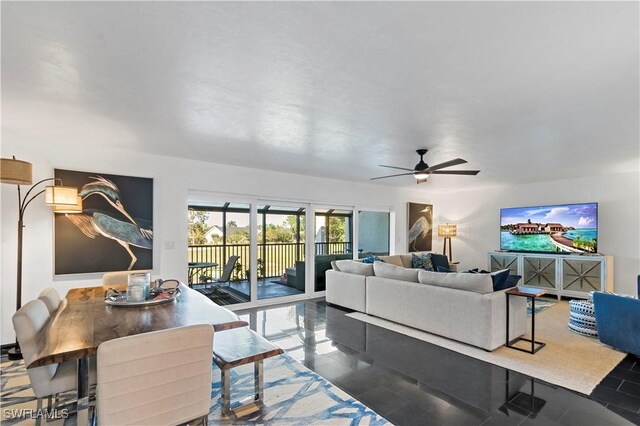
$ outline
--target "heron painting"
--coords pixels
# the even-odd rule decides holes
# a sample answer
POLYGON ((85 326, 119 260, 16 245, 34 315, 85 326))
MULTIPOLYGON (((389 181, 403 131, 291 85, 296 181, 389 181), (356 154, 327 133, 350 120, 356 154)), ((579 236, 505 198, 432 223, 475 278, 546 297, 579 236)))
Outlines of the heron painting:
POLYGON ((408 211, 408 235, 407 240, 408 248, 408 252, 425 251, 431 251, 432 247, 432 228, 433 206, 428 204, 408 203, 407 209, 408 211))
POLYGON ((79 195, 82 199, 82 214, 57 214, 55 218, 55 271, 56 275, 115 271, 152 269, 153 249, 153 179, 105 174, 60 170, 55 170, 55 177, 79 188, 79 195))

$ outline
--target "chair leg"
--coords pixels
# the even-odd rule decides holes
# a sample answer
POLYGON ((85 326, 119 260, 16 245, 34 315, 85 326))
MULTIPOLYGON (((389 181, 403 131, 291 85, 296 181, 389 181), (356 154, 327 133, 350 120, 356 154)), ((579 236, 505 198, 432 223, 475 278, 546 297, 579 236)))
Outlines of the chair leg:
POLYGON ((41 424, 42 404, 42 398, 37 398, 37 402, 36 413, 37 415, 35 423, 36 426, 40 426, 41 424))

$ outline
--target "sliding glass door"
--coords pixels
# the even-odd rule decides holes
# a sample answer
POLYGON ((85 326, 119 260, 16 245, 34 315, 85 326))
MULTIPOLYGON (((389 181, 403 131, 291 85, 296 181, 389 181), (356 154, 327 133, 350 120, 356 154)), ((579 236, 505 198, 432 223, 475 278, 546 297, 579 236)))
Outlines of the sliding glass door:
POLYGON ((315 211, 315 257, 314 264, 315 268, 314 277, 314 291, 325 291, 325 272, 331 268, 331 260, 353 259, 353 243, 352 239, 353 231, 353 211, 344 209, 318 208, 315 211))
POLYGON ((203 206, 189 205, 188 281, 190 286, 204 294, 216 303, 222 305, 245 303, 251 301, 250 268, 251 261, 250 238, 250 204, 221 202, 203 206))
POLYGON ((389 255, 390 235, 390 213, 379 211, 368 211, 360 210, 358 213, 358 257, 363 258, 371 255, 380 256, 389 255))
POLYGON ((258 206, 257 230, 258 266, 257 299, 259 300, 305 294, 305 253, 306 249, 305 234, 306 206, 288 206, 263 204, 258 206))

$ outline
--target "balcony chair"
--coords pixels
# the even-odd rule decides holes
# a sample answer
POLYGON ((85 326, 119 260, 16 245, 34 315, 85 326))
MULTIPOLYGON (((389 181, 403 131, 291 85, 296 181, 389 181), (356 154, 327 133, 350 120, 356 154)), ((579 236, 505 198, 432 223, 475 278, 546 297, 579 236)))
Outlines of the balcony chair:
MULTIPOLYGON (((635 355, 640 356, 640 323, 640 299, 603 292, 594 292, 593 297, 597 329, 599 340, 603 343, 618 349, 635 355)), ((637 279, 638 293, 638 297, 640 298, 640 275, 637 279)))
MULTIPOLYGON (((51 408, 51 398, 53 395, 58 402, 58 393, 75 390, 77 386, 77 374, 76 363, 72 361, 62 363, 27 369, 27 373, 34 393, 37 399, 37 410, 42 410, 42 399, 48 396, 48 408, 51 408)), ((50 319, 49 311, 43 300, 37 299, 24 304, 13 316, 12 320, 18 342, 20 346, 25 364, 31 360, 36 350, 38 335, 50 319)), ((90 372, 90 382, 95 383, 95 375, 90 372)), ((36 418, 36 424, 40 425, 41 417, 36 418)))
POLYGON ((218 296, 222 297, 228 295, 228 292, 222 289, 222 284, 227 283, 227 288, 231 287, 230 286, 230 282, 232 273, 235 268, 236 264, 240 257, 235 255, 230 257, 224 266, 223 271, 221 275, 218 279, 210 281, 205 284, 205 291, 208 295, 210 293, 206 290, 209 284, 213 284, 213 288, 211 291, 210 296, 218 296))
POLYGON ((199 418, 206 424, 211 405, 211 375, 214 331, 210 325, 200 324, 129 336, 104 342, 98 347, 97 362, 98 383, 96 401, 97 425, 175 425, 199 418))
POLYGON ((52 316, 56 313, 62 302, 60 297, 58 293, 54 288, 50 287, 45 289, 39 294, 38 299, 42 301, 46 306, 50 315, 52 316))

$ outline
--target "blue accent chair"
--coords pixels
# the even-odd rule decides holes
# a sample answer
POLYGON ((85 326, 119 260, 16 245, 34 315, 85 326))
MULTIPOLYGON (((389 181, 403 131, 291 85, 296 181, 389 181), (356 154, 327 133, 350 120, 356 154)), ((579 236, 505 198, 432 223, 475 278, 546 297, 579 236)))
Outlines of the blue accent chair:
POLYGON ((638 276, 638 299, 599 292, 593 294, 594 307, 599 340, 603 343, 618 349, 635 355, 640 357, 640 276, 638 276))

